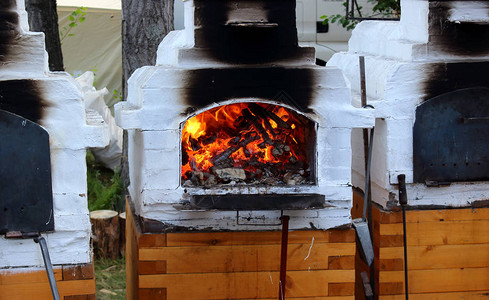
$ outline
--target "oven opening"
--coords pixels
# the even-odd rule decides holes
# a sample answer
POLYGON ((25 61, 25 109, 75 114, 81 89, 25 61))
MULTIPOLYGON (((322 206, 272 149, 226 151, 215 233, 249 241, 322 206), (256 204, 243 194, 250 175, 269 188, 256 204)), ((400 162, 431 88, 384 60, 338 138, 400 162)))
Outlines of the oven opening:
POLYGON ((182 128, 182 158, 181 175, 182 185, 188 187, 210 187, 222 185, 255 185, 280 186, 313 185, 316 181, 315 175, 316 137, 316 123, 289 108, 268 103, 248 102, 242 102, 217 107, 203 112, 187 120, 182 128))

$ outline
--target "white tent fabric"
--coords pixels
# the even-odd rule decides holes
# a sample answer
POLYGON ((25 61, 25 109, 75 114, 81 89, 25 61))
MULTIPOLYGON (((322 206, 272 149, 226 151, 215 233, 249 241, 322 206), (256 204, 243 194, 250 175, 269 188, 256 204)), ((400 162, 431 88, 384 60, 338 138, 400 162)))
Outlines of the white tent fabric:
MULTIPOLYGON (((65 37, 62 41, 63 58, 66 71, 76 77, 87 71, 93 71, 95 74, 95 88, 100 89, 107 87, 109 94, 105 99, 107 104, 111 107, 120 100, 113 96, 115 91, 119 94, 122 90, 122 61, 121 56, 122 52, 121 35, 121 10, 93 8, 87 8, 86 18, 84 22, 75 27, 69 32, 74 35, 65 37)), ((60 31, 64 27, 68 28, 70 22, 68 18, 71 13, 80 6, 84 6, 95 1, 89 0, 58 0, 58 14, 60 31), (71 3, 75 6, 60 6, 62 3, 71 3)), ((100 1, 98 6, 103 8, 116 7, 110 4, 115 1, 109 0, 100 1)))
POLYGON ((82 7, 98 8, 102 9, 121 10, 121 0, 57 0, 57 5, 60 6, 82 7))

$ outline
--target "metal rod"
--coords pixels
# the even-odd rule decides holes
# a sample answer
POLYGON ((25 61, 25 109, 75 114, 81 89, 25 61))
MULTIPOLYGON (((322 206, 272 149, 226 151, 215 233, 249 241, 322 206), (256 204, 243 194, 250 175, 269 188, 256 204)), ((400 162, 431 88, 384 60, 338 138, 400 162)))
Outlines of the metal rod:
MULTIPOLYGON (((364 154, 364 165, 366 181, 365 182, 364 196, 363 217, 362 217, 364 222, 366 220, 367 212, 368 186, 367 173, 369 173, 368 166, 369 144, 368 139, 369 141, 368 129, 364 128, 363 130, 364 154)), ((365 63, 365 56, 359 56, 360 78, 361 107, 365 107, 367 104, 366 86, 365 63)))
POLYGON ((403 232, 404 252, 404 267, 405 287, 405 299, 407 300, 409 299, 408 286, 408 275, 407 248, 407 244, 406 225, 406 210, 405 206, 402 206, 403 222, 403 232))
POLYGON ((399 190, 399 202, 402 208, 403 222, 403 226, 404 260, 404 265, 405 295, 405 299, 407 300, 409 299, 408 286, 408 265, 407 246, 406 213, 407 197, 405 177, 405 174, 398 174, 399 190))
POLYGON ((354 2, 354 6, 355 6, 360 18, 362 18, 362 14, 359 7, 357 0, 353 0, 354 2))
MULTIPOLYGON (((371 152, 372 140, 369 148, 369 140, 368 129, 364 128, 363 131, 364 153, 365 175, 366 180, 365 181, 364 197, 363 210, 362 220, 366 221, 367 214, 368 198, 369 185, 368 185, 370 177, 369 174, 369 165, 372 161, 368 158, 371 156, 370 150, 371 152)), ((367 104, 366 87, 365 64, 365 60, 364 56, 359 56, 360 75, 361 93, 361 104, 364 108, 367 104)))
POLYGON ((60 300, 60 298, 57 287, 52 265, 49 254, 46 241, 45 240, 42 236, 41 236, 34 238, 35 243, 39 243, 43 257, 44 262, 52 294, 54 300, 60 300))
MULTIPOLYGON (((367 221, 371 242, 373 248, 374 238, 373 230, 372 209, 371 183, 370 176, 370 172, 373 148, 374 128, 372 128, 370 134, 370 142, 368 142, 369 138, 368 129, 363 129, 364 150, 365 162, 365 188, 364 193, 363 214, 362 219, 364 222, 367 221), (367 215, 367 207, 368 209, 368 218, 367 215)), ((365 56, 359 56, 360 73, 361 85, 361 101, 362 107, 373 107, 367 104, 365 60, 365 56)), ((370 266, 370 277, 371 289, 375 292, 375 265, 373 262, 370 266)))
POLYGON ((372 128, 370 132, 370 140, 368 148, 367 161, 367 167, 365 183, 364 203, 363 208, 363 221, 366 221, 367 217, 367 208, 369 204, 370 187, 371 187, 370 182, 370 173, 372 157, 373 148, 374 128, 372 128))
POLYGON ((287 255, 288 237, 288 233, 289 223, 290 217, 285 215, 282 218, 282 230, 281 253, 280 270, 279 293, 279 300, 284 300, 285 298, 286 275, 287 266, 287 255))
POLYGON ((363 56, 359 56, 360 74, 361 94, 361 106, 363 107, 367 105, 366 86, 365 64, 365 57, 363 56))
POLYGON ((350 16, 353 17, 355 16, 355 2, 352 0, 351 5, 350 16))

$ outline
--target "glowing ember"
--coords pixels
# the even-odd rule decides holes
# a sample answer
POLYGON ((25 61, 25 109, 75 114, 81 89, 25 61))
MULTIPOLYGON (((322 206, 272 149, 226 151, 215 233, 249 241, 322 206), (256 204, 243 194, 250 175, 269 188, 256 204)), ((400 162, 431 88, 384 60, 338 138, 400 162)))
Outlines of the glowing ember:
POLYGON ((208 184, 225 183, 232 180, 259 183, 264 177, 277 179, 286 184, 301 184, 309 180, 309 173, 308 166, 311 141, 313 137, 311 121, 300 115, 286 108, 274 105, 258 103, 238 103, 218 107, 204 112, 186 121, 182 134, 182 180, 191 180, 199 185, 208 184))

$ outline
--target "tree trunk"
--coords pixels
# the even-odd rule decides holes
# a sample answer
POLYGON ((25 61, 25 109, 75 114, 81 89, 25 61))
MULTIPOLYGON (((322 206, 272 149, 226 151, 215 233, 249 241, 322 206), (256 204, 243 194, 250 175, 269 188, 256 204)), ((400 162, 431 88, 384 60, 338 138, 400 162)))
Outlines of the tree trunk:
MULTIPOLYGON (((156 54, 158 46, 168 32, 173 30, 173 0, 122 0, 122 39, 123 95, 123 99, 126 100, 127 94, 127 81, 132 73, 139 67, 153 65, 156 63, 156 54)), ((123 149, 121 173, 121 179, 124 186, 124 193, 126 193, 126 189, 129 184, 129 174, 127 158, 127 133, 125 130, 123 140, 123 149)))
POLYGON ((26 8, 28 15, 30 31, 39 32, 44 32, 45 36, 46 51, 48 52, 49 58, 49 69, 52 71, 64 71, 63 60, 60 41, 58 25, 58 16, 56 8, 56 0, 25 0, 26 8))
POLYGON ((90 219, 92 226, 92 234, 94 253, 95 258, 104 258, 117 259, 120 254, 120 233, 118 215, 117 211, 107 210, 98 210, 90 212, 90 219))

